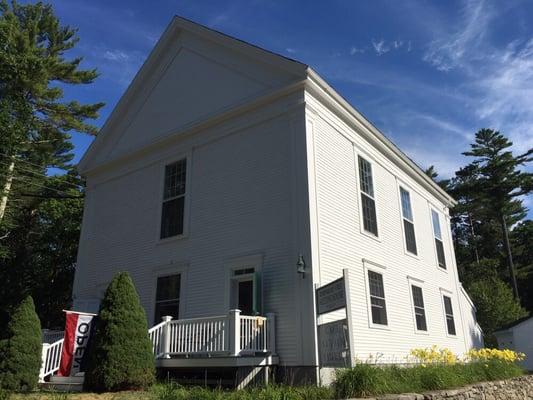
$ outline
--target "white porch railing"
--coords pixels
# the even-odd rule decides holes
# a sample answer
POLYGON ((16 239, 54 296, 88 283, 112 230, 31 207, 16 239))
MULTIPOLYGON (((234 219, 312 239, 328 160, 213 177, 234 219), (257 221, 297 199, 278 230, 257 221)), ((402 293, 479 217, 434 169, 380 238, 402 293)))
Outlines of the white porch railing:
POLYGON ((231 310, 228 315, 202 318, 172 320, 171 317, 163 317, 163 322, 150 329, 149 334, 156 358, 168 358, 172 356, 203 355, 215 356, 220 355, 242 356, 258 353, 275 353, 275 319, 272 313, 266 317, 240 316, 240 310, 231 310))
POLYGON ((61 339, 51 344, 43 343, 42 348, 42 363, 39 375, 39 382, 44 382, 45 377, 52 375, 59 370, 61 355, 63 347, 64 339, 61 339))
MULTIPOLYGON (((173 320, 170 316, 163 317, 163 321, 148 330, 155 358, 169 358, 173 356, 189 356, 193 355, 216 356, 248 356, 263 353, 275 354, 275 314, 269 314, 265 317, 240 315, 240 310, 230 310, 227 315, 201 318, 173 320)), ((62 338, 52 343, 43 343, 42 354, 42 364, 39 376, 39 381, 44 383, 45 378, 59 370, 61 354, 64 342, 62 338)))

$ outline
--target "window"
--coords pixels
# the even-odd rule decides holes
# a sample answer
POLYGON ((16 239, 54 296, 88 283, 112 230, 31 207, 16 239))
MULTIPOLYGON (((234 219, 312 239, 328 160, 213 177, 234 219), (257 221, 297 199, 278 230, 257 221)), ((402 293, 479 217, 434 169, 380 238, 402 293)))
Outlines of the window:
POLYGON ((372 168, 371 164, 363 158, 359 156, 358 158, 361 198, 363 221, 364 230, 371 233, 376 236, 378 235, 376 212, 373 183, 372 168))
POLYGON ((368 270, 368 276, 370 297, 372 320, 373 324, 387 325, 387 318, 385 298, 383 279, 383 277, 381 274, 368 270))
POLYGON ((446 269, 446 263, 445 258, 444 249, 440 226, 439 215, 435 210, 431 210, 433 226, 435 244, 436 248, 438 264, 440 268, 446 269))
POLYGON ((456 330, 454 320, 453 310, 452 305, 451 298, 445 295, 443 295, 443 297, 445 312, 447 328, 447 331, 449 335, 456 335, 456 330))
POLYGON ((184 228, 185 199, 186 187, 186 159, 184 159, 165 166, 163 201, 161 219, 161 227, 160 238, 162 239, 183 234, 184 228))
POLYGON ((420 331, 427 331, 427 326, 422 288, 414 285, 411 285, 415 318, 416 322, 416 329, 420 331))
POLYGON ((180 287, 181 278, 180 274, 158 277, 157 282, 154 321, 155 324, 160 323, 163 316, 171 316, 176 320, 179 316, 179 309, 180 287))
POLYGON ((406 247, 407 251, 413 254, 417 255, 417 249, 412 211, 410 199, 410 193, 402 187, 400 187, 401 206, 406 247))

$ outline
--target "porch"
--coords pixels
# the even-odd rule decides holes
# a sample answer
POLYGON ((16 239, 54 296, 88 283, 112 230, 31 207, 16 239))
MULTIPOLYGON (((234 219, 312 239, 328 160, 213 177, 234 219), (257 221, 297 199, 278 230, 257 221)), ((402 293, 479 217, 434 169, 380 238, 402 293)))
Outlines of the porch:
MULTIPOLYGON (((226 315, 198 318, 173 320, 171 316, 164 316, 162 322, 147 330, 152 344, 156 367, 169 369, 174 368, 223 368, 227 367, 242 368, 251 368, 256 371, 254 375, 258 373, 257 369, 264 369, 277 364, 278 360, 275 349, 275 314, 269 314, 265 316, 253 316, 241 315, 241 310, 230 310, 226 315)), ((42 365, 40 376, 40 382, 44 382, 48 377, 52 377, 59 369, 61 355, 64 339, 62 338, 52 343, 43 343, 42 365)))

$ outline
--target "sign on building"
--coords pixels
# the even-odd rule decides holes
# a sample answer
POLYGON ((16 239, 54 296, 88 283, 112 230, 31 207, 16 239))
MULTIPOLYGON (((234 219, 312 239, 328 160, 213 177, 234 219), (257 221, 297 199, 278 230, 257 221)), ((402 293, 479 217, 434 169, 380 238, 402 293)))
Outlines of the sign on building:
POLYGON ((317 309, 317 314, 319 315, 341 309, 346 307, 346 300, 345 287, 344 276, 332 282, 317 289, 316 293, 317 309))
POLYGON ((319 362, 320 367, 333 367, 335 368, 352 366, 351 347, 353 340, 351 332, 351 313, 349 293, 349 286, 348 269, 343 269, 343 275, 342 277, 323 286, 316 288, 316 303, 319 362), (322 324, 318 324, 320 316, 342 309, 345 309, 346 318, 322 324))
POLYGON ((319 357, 320 366, 325 367, 333 367, 337 368, 350 366, 350 352, 349 345, 348 324, 346 319, 343 319, 332 322, 318 325, 319 357))

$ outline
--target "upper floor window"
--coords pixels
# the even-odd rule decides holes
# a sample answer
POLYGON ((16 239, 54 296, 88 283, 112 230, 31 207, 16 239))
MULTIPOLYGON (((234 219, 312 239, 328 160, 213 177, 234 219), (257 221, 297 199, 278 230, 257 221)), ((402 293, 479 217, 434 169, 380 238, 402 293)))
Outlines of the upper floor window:
POLYGON ((442 237, 440 224, 439 215, 435 210, 431 210, 434 236, 435 243, 438 263, 439 267, 446 269, 446 265, 444 249, 442 237))
POLYGON ((413 301, 414 311, 416 323, 416 329, 420 331, 427 331, 427 326, 423 296, 422 288, 418 286, 411 285, 413 301))
POLYGON ((383 276, 380 274, 370 270, 368 270, 368 278, 370 298, 371 311, 372 317, 372 323, 382 325, 387 325, 387 315, 384 289, 383 276))
POLYGON ((445 314, 447 327, 447 331, 449 335, 456 335, 456 330, 454 320, 453 309, 452 305, 451 298, 445 295, 443 295, 444 306, 445 310, 445 314))
POLYGON ((183 234, 184 228, 185 201, 186 187, 186 159, 183 159, 165 166, 164 188, 161 218, 161 225, 160 238, 162 239, 183 234))
POLYGON ((417 250, 415 233, 413 217, 410 198, 410 193, 402 187, 400 187, 401 206, 406 247, 407 251, 413 254, 417 255, 417 250))
POLYGON ((364 230, 371 233, 376 236, 378 235, 377 219, 376 214, 376 208, 374 194, 372 170, 372 165, 365 159, 359 156, 358 159, 360 184, 361 196, 361 204, 364 230))

